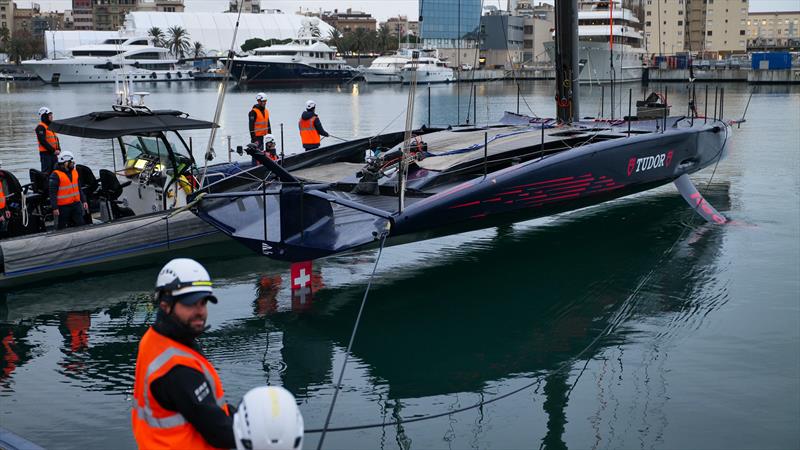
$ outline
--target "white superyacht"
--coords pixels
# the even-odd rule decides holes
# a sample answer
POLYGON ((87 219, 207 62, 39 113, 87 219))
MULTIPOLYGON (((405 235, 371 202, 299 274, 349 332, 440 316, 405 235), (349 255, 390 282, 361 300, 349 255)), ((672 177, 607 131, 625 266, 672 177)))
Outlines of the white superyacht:
POLYGON ((112 82, 122 79, 149 81, 176 81, 192 79, 194 74, 193 70, 177 68, 178 60, 171 56, 168 49, 154 46, 148 37, 114 37, 106 40, 99 44, 83 45, 70 49, 68 58, 56 59, 29 60, 21 62, 25 69, 36 74, 45 83, 91 83, 112 82))
MULTIPOLYGON (((578 19, 579 58, 584 63, 580 75, 580 83, 599 83, 641 81, 642 75, 642 60, 645 53, 643 46, 644 35, 642 29, 643 25, 635 12, 617 0, 607 1, 583 0, 579 2, 578 19), (613 71, 612 68, 612 52, 613 54, 613 71)), ((554 42, 546 42, 545 48, 551 59, 555 60, 554 42)))

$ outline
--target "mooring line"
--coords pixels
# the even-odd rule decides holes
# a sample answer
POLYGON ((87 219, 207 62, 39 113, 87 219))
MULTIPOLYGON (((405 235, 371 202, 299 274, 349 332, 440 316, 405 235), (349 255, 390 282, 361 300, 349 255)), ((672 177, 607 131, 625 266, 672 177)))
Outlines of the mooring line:
POLYGON ((358 312, 351 335, 336 385, 332 401, 328 411, 324 426, 321 430, 321 436, 317 446, 317 450, 321 450, 334 408, 341 386, 344 373, 360 321, 368 296, 369 291, 381 257, 388 231, 384 231, 381 236, 381 241, 378 253, 358 312))

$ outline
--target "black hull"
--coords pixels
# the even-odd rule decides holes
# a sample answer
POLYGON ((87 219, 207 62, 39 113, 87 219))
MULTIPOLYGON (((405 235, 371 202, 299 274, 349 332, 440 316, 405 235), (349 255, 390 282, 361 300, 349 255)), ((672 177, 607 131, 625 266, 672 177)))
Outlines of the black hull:
POLYGON ((318 82, 343 83, 351 81, 359 74, 353 70, 320 69, 303 64, 289 63, 266 63, 234 60, 231 67, 231 76, 241 84, 291 83, 298 83, 312 81, 318 82))
MULTIPOLYGON (((284 193, 287 188, 276 187, 264 213, 264 202, 256 192, 232 205, 229 198, 211 199, 198 210, 200 217, 231 235, 255 251, 275 259, 293 261, 315 259, 374 244, 384 232, 391 241, 405 242, 528 220, 595 205, 670 183, 683 175, 698 171, 723 157, 730 128, 721 122, 674 128, 668 127, 666 133, 656 131, 652 121, 653 131, 580 145, 497 170, 489 170, 486 176, 477 175, 466 181, 448 183, 449 189, 415 195, 411 192, 403 212, 397 213, 397 198, 389 185, 377 196, 361 196, 347 193, 348 187, 331 185, 326 193, 309 187, 301 196, 299 189, 290 194, 284 193), (246 224, 254 222, 261 223, 256 230, 246 224)), ((439 180, 447 175, 435 174, 439 180)), ((674 124, 682 119, 669 119, 674 124)), ((648 125, 639 124, 640 131, 648 125)))

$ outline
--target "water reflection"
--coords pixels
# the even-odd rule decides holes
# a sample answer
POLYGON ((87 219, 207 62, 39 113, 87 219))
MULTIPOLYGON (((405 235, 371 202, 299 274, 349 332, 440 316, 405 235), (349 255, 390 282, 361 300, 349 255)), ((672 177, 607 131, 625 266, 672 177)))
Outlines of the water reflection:
MULTIPOLYGON (((386 422, 463 407, 472 400, 454 401, 466 392, 489 398, 507 391, 496 389, 501 380, 541 380, 542 410, 547 415, 547 428, 540 444, 545 448, 564 448, 574 363, 620 351, 637 336, 629 325, 664 315, 667 324, 653 340, 654 345, 682 329, 697 327, 709 312, 725 303, 726 288, 711 285, 724 229, 697 224, 679 196, 656 194, 620 201, 614 205, 582 211, 535 227, 515 225, 482 232, 480 239, 452 238, 388 249, 370 296, 353 350, 353 367, 348 370, 338 426, 375 422, 378 413, 386 422), (348 409, 348 397, 366 405, 364 409, 348 409)), ((202 338, 205 351, 220 371, 227 389, 234 399, 250 387, 267 382, 282 384, 300 399, 309 429, 319 427, 332 393, 333 368, 347 344, 375 253, 366 252, 327 260, 316 269, 307 299, 289 293, 287 267, 248 257, 207 263, 223 300, 214 310, 214 327, 202 338)), ((37 397, 35 392, 15 392, 14 381, 21 368, 50 353, 47 338, 31 336, 54 327, 60 335, 58 373, 87 395, 84 405, 56 404, 68 414, 79 414, 81 408, 102 406, 107 413, 94 427, 125 428, 129 404, 88 396, 89 391, 127 397, 131 387, 137 342, 154 318, 149 298, 155 268, 100 278, 91 283, 75 282, 79 297, 55 287, 13 294, 0 323, 2 396, 37 397)), ((722 210, 728 210, 728 184, 718 184, 705 197, 722 210)), ((412 442, 405 425, 392 428, 398 447, 412 442)), ((76 437, 84 448, 103 446, 112 436, 84 442, 76 437)), ((604 404, 613 400, 613 382, 600 391, 604 404)), ((27 374, 45 383, 53 374, 27 374)), ((483 426, 479 418, 473 429, 477 440, 483 426)), ((623 367, 608 372, 622 379, 623 367)))

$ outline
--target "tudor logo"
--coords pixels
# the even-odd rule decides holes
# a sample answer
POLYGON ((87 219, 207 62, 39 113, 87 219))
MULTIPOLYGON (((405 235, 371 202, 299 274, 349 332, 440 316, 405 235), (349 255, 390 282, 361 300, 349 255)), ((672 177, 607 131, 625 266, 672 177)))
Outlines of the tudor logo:
POLYGON ((673 151, 668 151, 668 152, 652 156, 648 156, 640 158, 630 158, 628 163, 627 170, 628 177, 633 173, 642 172, 657 168, 665 167, 669 167, 671 163, 673 155, 673 151))

